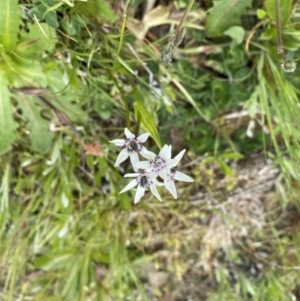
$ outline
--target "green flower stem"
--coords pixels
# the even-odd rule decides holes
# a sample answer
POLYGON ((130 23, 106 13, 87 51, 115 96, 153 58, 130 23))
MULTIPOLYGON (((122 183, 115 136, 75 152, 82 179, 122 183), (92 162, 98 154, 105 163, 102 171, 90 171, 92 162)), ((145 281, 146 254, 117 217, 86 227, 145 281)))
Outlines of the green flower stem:
POLYGON ((185 21, 188 15, 194 2, 194 0, 190 0, 180 21, 179 25, 178 25, 175 33, 171 38, 167 44, 163 47, 161 54, 161 62, 165 64, 167 64, 171 62, 173 58, 174 54, 174 49, 177 43, 178 45, 182 39, 182 28, 185 21))
POLYGON ((190 12, 192 6, 194 2, 194 0, 190 0, 185 10, 184 15, 183 15, 177 28, 175 34, 172 38, 171 41, 173 41, 180 35, 184 22, 185 22, 189 12, 190 12))
POLYGON ((281 29, 280 14, 280 0, 275 0, 276 8, 276 29, 277 33, 278 47, 278 52, 281 56, 285 64, 286 60, 286 57, 283 46, 282 39, 281 29))

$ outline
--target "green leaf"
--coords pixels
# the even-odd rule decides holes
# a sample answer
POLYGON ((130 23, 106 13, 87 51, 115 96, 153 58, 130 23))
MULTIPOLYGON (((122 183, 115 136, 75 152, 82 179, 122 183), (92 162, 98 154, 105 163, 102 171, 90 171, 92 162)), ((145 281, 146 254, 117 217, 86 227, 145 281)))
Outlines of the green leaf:
POLYGON ((159 147, 160 148, 162 147, 160 139, 155 122, 153 117, 147 110, 144 105, 140 102, 135 102, 134 104, 136 120, 137 119, 141 118, 140 119, 144 126, 145 130, 149 132, 151 136, 159 147))
POLYGON ((129 198, 127 193, 124 193, 119 195, 120 199, 120 205, 122 210, 130 211, 132 208, 131 200, 129 198))
POLYGON ((39 58, 45 51, 52 52, 53 49, 57 41, 56 33, 54 29, 44 22, 39 24, 35 23, 33 24, 28 24, 28 32, 22 32, 20 39, 15 51, 19 57, 26 58, 39 58))
POLYGON ((214 6, 211 10, 207 19, 206 26, 205 31, 206 29, 206 35, 210 37, 217 37, 222 35, 224 31, 231 27, 231 26, 240 24, 240 18, 246 11, 247 7, 251 7, 252 0, 219 0, 214 2, 214 6))
POLYGON ((260 19, 264 19, 266 16, 266 11, 265 11, 261 9, 257 9, 256 13, 258 18, 260 19))
POLYGON ((57 19, 57 15, 55 11, 50 11, 46 14, 45 19, 48 25, 55 29, 59 27, 59 24, 57 19))
POLYGON ((223 33, 231 37, 233 42, 233 45, 236 45, 241 44, 244 38, 245 34, 245 29, 240 26, 232 26, 227 30, 223 33))
POLYGON ((2 45, 8 50, 13 50, 17 42, 18 37, 19 25, 20 21, 18 4, 18 0, 1 0, 0 17, 0 44, 4 44, 2 45))
POLYGON ((13 114, 12 105, 10 101, 10 97, 6 79, 3 72, 0 72, 0 156, 6 152, 10 149, 11 145, 15 139, 15 131, 16 125, 13 118, 13 114))
POLYGON ((28 11, 28 15, 32 18, 34 18, 34 16, 39 20, 45 19, 44 18, 44 13, 46 12, 47 8, 42 4, 38 5, 36 5, 31 9, 28 11))
POLYGON ((223 159, 238 160, 243 158, 243 155, 239 153, 233 153, 235 152, 228 153, 224 152, 226 153, 221 154, 219 157, 223 159))
POLYGON ((77 17, 73 15, 72 14, 69 18, 65 18, 61 21, 61 25, 64 30, 65 30, 67 34, 73 36, 77 34, 80 34, 80 32, 82 25, 77 19, 77 17))
POLYGON ((34 98, 31 96, 26 95, 21 95, 18 97, 19 105, 22 110, 23 116, 28 120, 27 127, 30 131, 30 138, 32 142, 32 147, 38 152, 43 153, 47 153, 50 149, 52 145, 53 133, 49 129, 49 122, 43 118, 42 119, 41 112, 41 108, 36 104, 34 98))
POLYGON ((78 13, 87 15, 88 16, 97 17, 97 18, 102 21, 100 22, 107 21, 111 24, 116 22, 116 16, 109 4, 106 0, 96 0, 94 1, 89 1, 86 3, 79 2, 75 2, 75 9, 78 13))
POLYGON ((221 169, 224 174, 225 175, 231 177, 235 174, 234 173, 233 170, 221 159, 219 158, 217 159, 221 169))
POLYGON ((99 15, 100 20, 106 19, 110 23, 112 24, 113 23, 116 21, 116 17, 115 14, 109 5, 105 0, 97 0, 96 2, 97 12, 99 13, 98 17, 99 15))
MULTIPOLYGON (((52 70, 48 70, 45 73, 50 87, 52 91, 55 96, 55 99, 51 100, 52 104, 68 116, 72 122, 82 124, 86 124, 88 117, 86 112, 82 110, 81 105, 84 103, 81 103, 83 97, 80 95, 83 95, 83 86, 78 86, 73 87, 70 82, 71 80, 66 73, 62 73, 55 65, 52 70)), ((72 76, 76 76, 75 74, 72 76)))
POLYGON ((37 60, 34 61, 32 60, 21 59, 20 57, 16 57, 10 56, 4 53, 2 53, 6 66, 5 70, 6 72, 6 76, 8 80, 10 85, 16 87, 21 87, 25 85, 28 86, 33 86, 37 85, 45 87, 46 85, 46 79, 41 66, 40 62, 37 60))
POLYGON ((68 267, 72 261, 74 257, 74 252, 62 251, 60 254, 57 250, 57 252, 53 252, 39 257, 35 260, 34 265, 37 268, 48 271, 52 270, 61 269, 68 267))
POLYGON ((103 119, 108 120, 111 116, 113 109, 112 110, 113 104, 113 103, 111 100, 110 96, 108 95, 103 91, 100 99, 94 99, 93 104, 93 108, 103 119))
MULTIPOLYGON (((279 5, 280 19, 281 26, 285 25, 289 21, 291 13, 292 5, 292 0, 277 0, 279 1, 279 5)), ((265 9, 267 13, 267 14, 275 23, 276 19, 276 0, 266 0, 265 3, 265 9)))

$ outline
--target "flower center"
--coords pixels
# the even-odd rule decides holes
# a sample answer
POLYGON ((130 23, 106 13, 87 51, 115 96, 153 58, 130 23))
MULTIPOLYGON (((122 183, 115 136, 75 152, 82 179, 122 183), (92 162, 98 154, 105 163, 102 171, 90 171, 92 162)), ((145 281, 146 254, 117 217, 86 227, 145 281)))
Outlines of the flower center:
POLYGON ((140 183, 139 183, 141 187, 146 188, 148 188, 149 185, 147 176, 143 175, 140 179, 140 183))
POLYGON ((158 168, 163 164, 164 160, 159 157, 156 157, 153 162, 153 168, 158 168))
POLYGON ((130 140, 127 146, 127 151, 130 152, 137 152, 138 150, 138 143, 136 141, 132 140, 130 140))

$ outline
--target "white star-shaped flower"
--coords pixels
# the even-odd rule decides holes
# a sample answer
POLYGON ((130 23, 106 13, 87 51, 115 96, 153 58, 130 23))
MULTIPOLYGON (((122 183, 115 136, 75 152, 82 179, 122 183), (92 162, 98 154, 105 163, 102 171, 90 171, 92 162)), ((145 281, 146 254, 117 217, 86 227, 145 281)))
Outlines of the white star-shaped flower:
POLYGON ((117 139, 109 142, 116 144, 114 145, 118 146, 123 147, 116 160, 115 165, 116 166, 117 166, 123 162, 124 162, 129 156, 134 170, 137 173, 138 169, 135 165, 139 160, 139 154, 145 158, 150 159, 152 156, 152 152, 148 151, 142 144, 143 143, 147 140, 150 134, 151 133, 146 133, 142 134, 136 138, 134 134, 130 132, 126 127, 124 130, 127 139, 117 139))
POLYGON ((156 180, 156 175, 154 174, 142 173, 130 173, 132 174, 127 174, 123 177, 135 177, 135 179, 130 182, 129 183, 120 193, 122 193, 129 190, 137 185, 138 185, 135 196, 134 203, 138 203, 143 196, 144 196, 145 192, 149 187, 153 195, 161 201, 162 201, 160 196, 157 190, 156 185, 159 186, 163 186, 164 184, 156 180))
POLYGON ((163 180, 167 175, 170 168, 175 164, 174 159, 170 159, 171 155, 171 146, 165 145, 164 145, 162 149, 160 151, 159 155, 157 155, 151 152, 149 152, 151 159, 150 161, 141 161, 137 163, 136 163, 134 167, 137 168, 145 170, 146 172, 150 172, 160 176, 163 180))
POLYGON ((175 184, 173 180, 174 179, 185 182, 192 182, 194 181, 192 178, 181 172, 176 170, 175 167, 179 162, 183 156, 185 152, 185 150, 183 150, 173 159, 170 160, 173 164, 168 174, 164 179, 164 183, 165 187, 169 190, 175 199, 177 199, 177 192, 175 184))

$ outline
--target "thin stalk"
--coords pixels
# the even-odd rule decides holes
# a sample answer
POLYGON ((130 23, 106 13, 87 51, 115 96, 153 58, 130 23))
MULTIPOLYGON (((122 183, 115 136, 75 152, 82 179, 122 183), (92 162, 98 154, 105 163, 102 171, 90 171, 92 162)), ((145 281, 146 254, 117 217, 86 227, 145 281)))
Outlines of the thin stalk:
POLYGON ((297 63, 296 62, 292 60, 288 60, 285 53, 283 46, 282 39, 281 27, 280 16, 280 0, 275 0, 275 4, 276 8, 275 7, 276 13, 276 28, 278 44, 277 50, 280 55, 281 55, 283 62, 281 65, 281 68, 286 72, 294 72, 296 68, 297 63))
POLYGON ((285 64, 286 60, 286 57, 283 46, 282 39, 281 27, 280 16, 280 0, 275 0, 276 10, 276 29, 277 33, 278 47, 278 52, 281 56, 285 64))
POLYGON ((126 24, 126 20, 127 16, 126 13, 124 13, 123 18, 121 30, 120 37, 119 45, 117 51, 116 57, 115 57, 113 69, 114 71, 116 68, 117 60, 119 56, 122 46, 125 32, 126 24))
POLYGON ((114 83, 119 91, 122 100, 124 104, 126 115, 126 126, 129 130, 131 126, 130 121, 130 112, 128 103, 126 98, 123 92, 118 83, 118 82, 112 73, 111 72, 111 77, 114 83))
POLYGON ((182 17, 174 35, 173 35, 169 41, 163 48, 161 54, 161 62, 165 64, 167 64, 171 62, 173 58, 174 54, 174 51, 176 44, 180 43, 182 39, 181 31, 185 21, 188 15, 194 2, 194 0, 189 0, 189 2, 182 17))
POLYGON ((189 13, 194 2, 194 0, 190 0, 185 10, 184 15, 183 15, 177 28, 174 36, 173 36, 171 40, 175 40, 174 39, 179 36, 182 29, 184 23, 188 15, 188 13, 189 13))

